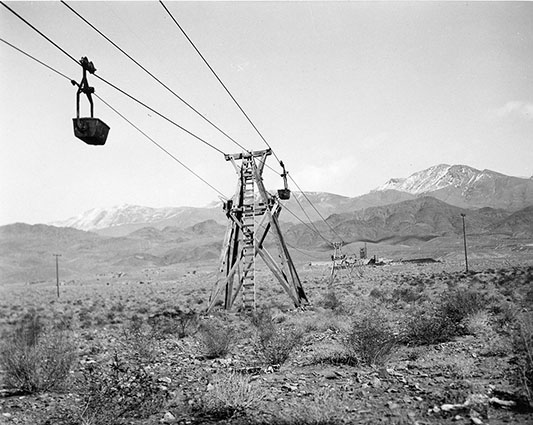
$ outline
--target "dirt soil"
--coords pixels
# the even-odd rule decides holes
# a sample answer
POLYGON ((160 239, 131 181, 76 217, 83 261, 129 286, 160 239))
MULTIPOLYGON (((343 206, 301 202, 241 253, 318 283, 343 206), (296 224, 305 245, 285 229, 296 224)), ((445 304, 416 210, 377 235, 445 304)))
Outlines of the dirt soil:
POLYGON ((220 312, 211 317, 201 316, 199 324, 214 322, 233 331, 225 335, 230 343, 228 354, 209 359, 197 323, 181 335, 172 324, 172 312, 190 310, 201 312, 205 308, 215 273, 211 266, 187 265, 178 270, 151 269, 137 275, 117 273, 63 284, 59 299, 52 283, 2 286, 0 290, 0 324, 4 343, 25 314, 33 310, 46 321, 60 320, 76 349, 76 358, 69 377, 62 387, 43 392, 23 393, 3 382, 0 394, 0 424, 99 424, 98 420, 86 415, 84 394, 79 383, 84 372, 95 365, 102 366, 118 359, 125 365, 139 365, 158 386, 152 391, 159 399, 149 406, 140 405, 127 416, 101 419, 99 423, 136 424, 337 424, 522 424, 533 423, 533 412, 517 371, 516 328, 518 321, 530 316, 533 309, 533 260, 515 264, 487 259, 471 265, 470 273, 464 272, 462 262, 365 266, 351 272, 340 270, 332 286, 328 287, 329 269, 326 263, 308 263, 299 267, 301 279, 312 305, 304 309, 293 309, 287 296, 264 269, 257 272, 257 299, 260 310, 268 310, 275 327, 300 330, 301 340, 281 366, 266 363, 258 345, 258 328, 246 314, 220 312), (482 295, 485 304, 461 324, 463 332, 447 341, 430 344, 415 344, 403 338, 408 321, 422 311, 428 311, 448 294, 459 290, 472 291, 482 295), (346 337, 353 322, 374 316, 384 318, 395 336, 395 342, 389 354, 372 363, 345 361, 346 337), (251 399, 233 407, 212 409, 213 395, 218 390, 229 392, 225 396, 238 402, 242 389, 251 399), (235 393, 226 384, 236 376, 242 377, 235 393), (154 319, 168 316, 166 330, 154 319))

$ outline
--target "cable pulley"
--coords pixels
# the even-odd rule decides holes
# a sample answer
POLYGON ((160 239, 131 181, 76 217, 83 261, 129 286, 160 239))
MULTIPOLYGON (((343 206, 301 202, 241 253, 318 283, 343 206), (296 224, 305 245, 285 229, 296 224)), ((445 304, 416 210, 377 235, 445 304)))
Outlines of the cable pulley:
POLYGON ((110 127, 98 118, 94 118, 94 107, 92 98, 92 94, 95 92, 94 87, 89 86, 87 78, 87 72, 93 75, 96 70, 93 63, 89 61, 87 57, 82 57, 79 62, 83 69, 82 81, 78 84, 75 80, 71 80, 72 84, 78 87, 76 95, 76 118, 73 118, 74 135, 81 140, 90 145, 105 145, 110 127), (80 117, 80 93, 86 94, 90 104, 90 117, 80 117))

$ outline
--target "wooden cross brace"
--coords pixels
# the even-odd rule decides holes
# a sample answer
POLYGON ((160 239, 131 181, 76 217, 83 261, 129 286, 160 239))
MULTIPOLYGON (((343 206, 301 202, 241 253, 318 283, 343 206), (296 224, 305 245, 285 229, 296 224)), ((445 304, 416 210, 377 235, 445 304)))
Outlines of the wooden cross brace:
POLYGON ((224 291, 224 308, 228 310, 232 308, 240 291, 243 296, 243 308, 247 310, 255 310, 255 257, 259 255, 297 307, 308 304, 308 301, 284 240, 279 223, 278 218, 282 208, 279 199, 266 191, 262 178, 262 174, 267 156, 271 154, 270 148, 267 150, 227 155, 226 159, 232 162, 239 177, 236 193, 232 200, 225 203, 224 208, 229 221, 223 244, 217 281, 213 285, 208 307, 208 313, 212 310, 221 295, 224 291), (268 252, 263 244, 270 230, 278 249, 277 259, 268 252), (237 165, 237 160, 242 160, 242 166, 237 165), (236 284, 233 280, 238 277, 236 284))

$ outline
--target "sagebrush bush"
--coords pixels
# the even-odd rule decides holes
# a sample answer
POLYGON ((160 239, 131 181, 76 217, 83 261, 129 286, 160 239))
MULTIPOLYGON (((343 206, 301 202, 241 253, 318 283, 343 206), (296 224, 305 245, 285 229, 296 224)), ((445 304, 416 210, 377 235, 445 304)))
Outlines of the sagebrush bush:
POLYGON ((4 372, 5 386, 27 393, 33 393, 60 388, 68 378, 73 363, 76 357, 76 350, 66 331, 49 326, 48 330, 40 317, 35 312, 31 312, 23 318, 12 334, 7 336, 0 349, 0 365, 4 372))
POLYGON ((145 324, 143 320, 137 316, 133 316, 130 323, 126 324, 122 329, 122 334, 120 340, 118 341, 123 353, 124 353, 131 359, 137 362, 151 363, 157 355, 156 350, 157 344, 156 335, 152 328, 149 325, 145 324))
POLYGON ((235 342, 236 336, 236 332, 230 325, 220 321, 215 320, 203 321, 199 327, 198 336, 200 344, 201 344, 203 353, 206 358, 214 358, 223 357, 229 353, 231 347, 235 342))
POLYGON ((265 397, 266 391, 257 384, 252 383, 249 377, 233 373, 227 374, 216 375, 208 386, 206 391, 202 396, 200 408, 209 414, 224 419, 230 418, 238 414, 244 414, 247 410, 256 408, 258 403, 265 397))
POLYGON ((456 335, 456 326, 444 316, 442 316, 437 310, 431 309, 428 311, 418 311, 407 319, 402 339, 404 343, 417 345, 430 345, 448 341, 456 335))
POLYGON ((264 326, 258 329, 258 345, 257 350, 260 357, 267 365, 282 365, 287 361, 291 353, 301 346, 303 339, 303 331, 287 325, 283 326, 273 324, 269 326, 264 326))
POLYGON ((89 363, 82 370, 82 376, 77 383, 78 394, 81 399, 81 403, 76 412, 83 424, 98 425, 111 425, 127 423, 133 418, 145 418, 159 411, 166 401, 168 396, 166 389, 160 385, 155 377, 140 363, 127 361, 115 353, 111 360, 105 363, 89 363))
POLYGON ((486 297, 481 293, 471 290, 465 289, 461 289, 453 292, 444 294, 440 300, 440 304, 438 308, 441 315, 446 317, 454 324, 459 325, 469 316, 485 309, 486 303, 486 297))
POLYGON ((350 401, 346 400, 344 395, 328 388, 321 388, 313 395, 311 400, 302 399, 295 402, 289 403, 285 406, 281 406, 274 414, 275 419, 272 423, 307 425, 334 425, 348 423, 353 423, 353 419, 346 413, 346 406, 350 404, 350 401))
POLYGON ((463 335, 469 332, 467 324, 467 320, 471 317, 483 311, 486 304, 486 300, 485 296, 474 291, 464 289, 460 289, 450 292, 444 293, 439 300, 436 305, 424 310, 417 311, 407 319, 403 336, 402 338, 404 342, 418 345, 430 345, 449 341, 458 336, 463 335))
POLYGON ((337 312, 341 312, 344 306, 342 302, 337 295, 334 289, 330 289, 323 294, 323 298, 321 303, 324 308, 337 312))
POLYGON ((387 323, 386 319, 378 314, 372 313, 368 313, 361 317, 354 320, 349 330, 343 339, 343 344, 349 359, 354 363, 361 363, 367 365, 381 365, 386 363, 392 354, 397 345, 397 341, 391 328, 387 323))
POLYGON ((197 313, 193 311, 182 311, 176 308, 175 311, 165 311, 154 315, 149 318, 148 322, 156 334, 160 337, 164 337, 168 335, 174 335, 181 339, 187 336, 194 335, 197 331, 199 322, 197 313))
POLYGON ((516 374, 518 382, 520 383, 532 408, 533 408, 533 315, 528 317, 523 317, 519 320, 518 325, 514 333, 514 338, 513 345, 516 356, 516 374))

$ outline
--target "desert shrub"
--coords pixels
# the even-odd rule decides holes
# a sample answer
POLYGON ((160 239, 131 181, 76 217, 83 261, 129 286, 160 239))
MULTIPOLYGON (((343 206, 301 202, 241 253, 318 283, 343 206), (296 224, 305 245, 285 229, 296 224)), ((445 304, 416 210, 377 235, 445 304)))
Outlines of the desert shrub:
POLYGON ((156 378, 144 367, 140 363, 124 361, 116 352, 111 360, 106 363, 89 363, 82 370, 82 376, 78 382, 78 393, 81 400, 77 413, 83 424, 98 425, 111 425, 127 423, 133 418, 146 418, 160 410, 166 401, 168 396, 167 390, 158 383, 156 378))
MULTIPOLYGON (((462 289, 455 291, 444 293, 436 305, 426 310, 418 310, 407 319, 402 338, 404 342, 417 345, 428 345, 450 341, 452 339, 457 336, 463 335, 469 332, 467 324, 468 319, 483 311, 485 304, 485 297, 477 292, 462 289)), ((474 329, 474 325, 470 330, 474 329)))
POLYGON ((65 331, 51 327, 47 329, 40 317, 34 312, 30 312, 23 318, 12 334, 8 335, 0 350, 0 365, 4 372, 4 379, 6 385, 26 393, 32 393, 56 389, 62 385, 66 380, 76 356, 75 347, 65 331))
POLYGON ((376 313, 370 313, 354 320, 349 330, 343 339, 343 345, 346 351, 348 358, 354 363, 361 363, 367 365, 381 365, 387 362, 394 350, 397 344, 396 338, 393 333, 385 318, 376 313))
POLYGON ((417 311, 408 318, 406 322, 404 331, 401 339, 404 343, 418 345, 430 345, 448 341, 456 334, 456 326, 444 316, 434 309, 427 311, 417 311))
POLYGON ((484 309, 486 304, 486 299, 484 295, 476 291, 464 289, 459 290, 444 294, 441 299, 439 307, 439 313, 447 318, 456 325, 458 325, 470 315, 474 314, 484 309))
POLYGON ((399 299, 407 303, 412 303, 417 301, 421 298, 421 294, 412 289, 413 288, 406 287, 402 288, 395 288, 392 293, 391 297, 396 303, 399 299))
POLYGON ((346 411, 346 406, 354 402, 346 400, 345 397, 332 389, 324 388, 319 390, 312 396, 311 400, 303 399, 288 404, 273 414, 277 418, 272 421, 273 423, 306 425, 333 425, 347 423, 353 423, 346 411))
POLYGON ((321 305, 325 308, 337 312, 341 312, 343 309, 343 304, 337 295, 334 289, 330 289, 324 293, 321 301, 321 305))
POLYGON ((533 407, 533 315, 528 317, 523 317, 519 320, 518 325, 514 333, 513 345, 516 358, 516 372, 517 380, 521 385, 529 402, 531 407, 533 407))
POLYGON ((231 347, 234 343, 236 334, 234 329, 229 325, 221 321, 215 320, 204 321, 200 324, 198 334, 199 341, 202 347, 203 354, 207 358, 214 358, 223 357, 229 353, 231 347))
POLYGON ((206 413, 221 419, 225 419, 233 417, 239 414, 244 414, 247 410, 256 408, 259 402, 266 396, 266 391, 256 384, 252 383, 249 377, 233 373, 227 374, 216 375, 210 384, 208 385, 207 390, 202 396, 200 408, 206 413))
POLYGON ((291 353, 296 349, 301 346, 303 338, 303 331, 289 326, 282 326, 273 324, 269 326, 263 326, 258 329, 257 347, 259 355, 264 362, 269 365, 282 365, 287 361, 291 353))
POLYGON ((198 329, 198 324, 199 322, 197 313, 193 311, 183 311, 176 309, 173 311, 166 311, 152 315, 148 320, 148 322, 156 334, 160 337, 164 337, 168 335, 174 335, 181 339, 187 336, 194 335, 198 329))
POLYGON ((138 316, 133 316, 130 322, 123 326, 121 337, 118 342, 119 346, 123 349, 121 351, 132 360, 139 362, 151 363, 155 359, 157 343, 153 329, 148 325, 138 316))
POLYGON ((489 335, 492 331, 491 318, 488 312, 484 311, 480 311, 470 315, 465 319, 465 329, 466 333, 473 335, 489 335))
POLYGON ((303 341, 303 331, 296 326, 286 323, 275 323, 270 309, 264 309, 254 313, 251 320, 256 329, 256 351, 259 357, 268 365, 280 365, 285 363, 289 357, 291 353, 301 345, 303 341))
POLYGON ((387 292, 378 288, 374 288, 370 291, 369 296, 378 300, 379 301, 383 301, 383 302, 387 300, 387 296, 388 296, 387 292))

